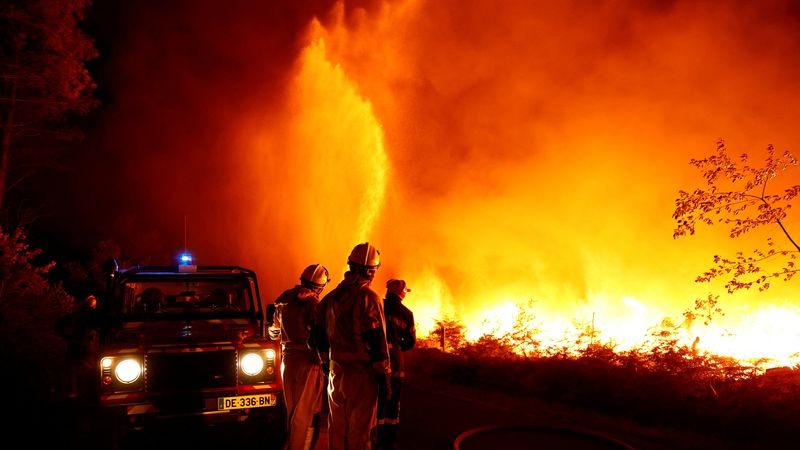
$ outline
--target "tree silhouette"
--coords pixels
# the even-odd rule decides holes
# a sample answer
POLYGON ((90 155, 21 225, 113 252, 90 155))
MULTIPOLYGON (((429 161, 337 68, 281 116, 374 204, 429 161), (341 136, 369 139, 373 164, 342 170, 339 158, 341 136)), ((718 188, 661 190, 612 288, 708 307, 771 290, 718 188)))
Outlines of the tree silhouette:
POLYGON ((75 139, 81 135, 69 124, 70 114, 86 114, 97 104, 93 94, 95 84, 84 64, 98 56, 93 42, 78 26, 92 0, 4 0, 0 6, 0 208, 6 207, 6 193, 29 174, 23 173, 22 164, 18 159, 28 155, 40 167, 42 151, 51 149, 58 141, 75 139))
MULTIPOLYGON (((706 182, 705 189, 698 188, 691 192, 680 190, 673 216, 677 222, 673 238, 694 234, 697 224, 712 225, 716 223, 729 227, 729 238, 737 238, 757 228, 773 226, 787 246, 779 246, 771 236, 766 239, 765 247, 755 249, 749 254, 739 251, 733 257, 713 256, 714 265, 696 278, 696 282, 709 282, 715 279, 724 279, 728 293, 756 287, 761 291, 769 289, 771 280, 790 281, 798 271, 795 261, 800 253, 800 248, 786 225, 792 202, 800 193, 800 184, 781 189, 772 182, 777 176, 797 166, 799 161, 787 150, 778 155, 772 145, 767 146, 767 155, 762 167, 748 166, 748 154, 742 154, 737 161, 729 157, 724 140, 717 142, 716 154, 703 159, 692 159, 689 163, 700 170, 706 182), (768 187, 773 188, 776 192, 769 192, 768 187)), ((696 307, 710 311, 716 310, 716 297, 710 296, 705 300, 698 300, 696 307)))
POLYGON ((456 350, 462 347, 465 342, 465 327, 460 321, 447 317, 435 321, 435 328, 431 331, 430 335, 438 344, 443 351, 456 350))

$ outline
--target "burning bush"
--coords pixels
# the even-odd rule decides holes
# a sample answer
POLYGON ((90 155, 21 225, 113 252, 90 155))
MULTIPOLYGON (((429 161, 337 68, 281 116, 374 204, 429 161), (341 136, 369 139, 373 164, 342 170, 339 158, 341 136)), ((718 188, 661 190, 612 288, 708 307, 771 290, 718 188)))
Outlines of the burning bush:
POLYGON ((538 355, 521 356, 502 344, 502 339, 485 336, 475 342, 465 344, 450 354, 435 348, 419 348, 410 352, 408 360, 409 373, 416 377, 428 378, 548 401, 631 419, 648 425, 675 427, 695 431, 764 442, 784 442, 794 435, 795 419, 800 413, 800 371, 796 366, 764 371, 754 366, 746 366, 734 359, 699 353, 690 347, 679 345, 676 340, 666 338, 636 349, 618 353, 610 345, 591 344, 576 352, 575 348, 545 349, 538 355))

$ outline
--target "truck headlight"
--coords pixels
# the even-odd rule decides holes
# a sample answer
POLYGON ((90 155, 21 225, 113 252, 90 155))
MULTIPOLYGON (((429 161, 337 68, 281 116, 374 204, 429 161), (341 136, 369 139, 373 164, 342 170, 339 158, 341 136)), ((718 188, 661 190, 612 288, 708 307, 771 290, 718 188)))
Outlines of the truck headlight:
POLYGON ((122 383, 129 384, 137 380, 142 373, 142 366, 138 360, 132 358, 128 359, 125 359, 119 362, 116 366, 114 373, 117 379, 122 383))
MULTIPOLYGON (((104 386, 122 388, 120 385, 130 385, 140 380, 143 373, 143 367, 141 358, 132 356, 110 356, 101 358, 101 378, 104 386)), ((130 388, 126 387, 124 389, 128 390, 130 388)))
POLYGON ((249 377, 254 377, 258 375, 272 375, 274 372, 276 353, 275 349, 260 349, 262 350, 243 353, 240 359, 240 369, 243 374, 249 377))
POLYGON ((243 373, 249 376, 255 376, 263 370, 264 366, 264 360, 259 353, 252 352, 244 355, 241 360, 241 368, 243 373))

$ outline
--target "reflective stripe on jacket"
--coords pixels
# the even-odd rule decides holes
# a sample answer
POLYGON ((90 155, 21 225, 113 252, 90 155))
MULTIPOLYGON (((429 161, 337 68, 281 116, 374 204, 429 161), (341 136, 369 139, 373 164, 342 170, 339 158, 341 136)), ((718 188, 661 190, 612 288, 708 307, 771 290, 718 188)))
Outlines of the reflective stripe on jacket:
POLYGON ((312 352, 307 345, 310 333, 310 325, 313 321, 315 308, 318 301, 318 296, 314 291, 303 286, 298 285, 283 292, 275 301, 276 309, 271 329, 279 329, 282 349, 312 352))
POLYGON ((365 279, 352 272, 346 272, 343 280, 321 300, 317 311, 317 321, 323 329, 329 351, 330 361, 370 362, 376 372, 390 372, 389 357, 385 334, 385 322, 381 298, 369 286, 370 280, 365 279))
POLYGON ((415 346, 416 340, 416 335, 415 324, 413 314, 406 306, 402 304, 402 299, 397 295, 389 292, 384 300, 384 311, 386 323, 387 335, 387 341, 389 345, 390 351, 392 375, 398 378, 403 378, 405 374, 404 369, 404 359, 403 352, 411 349, 415 346))

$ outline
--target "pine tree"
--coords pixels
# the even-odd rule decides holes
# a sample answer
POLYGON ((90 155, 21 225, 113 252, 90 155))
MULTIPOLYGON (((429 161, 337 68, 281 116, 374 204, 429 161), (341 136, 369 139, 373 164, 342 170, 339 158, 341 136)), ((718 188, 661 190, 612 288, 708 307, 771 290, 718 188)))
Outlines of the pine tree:
POLYGON ((42 152, 53 148, 60 141, 77 139, 81 135, 70 123, 70 118, 88 113, 98 104, 93 95, 95 84, 85 64, 98 55, 91 38, 79 26, 92 0, 5 0, 0 7, 0 210, 6 207, 6 193, 27 176, 21 168, 26 157, 40 164, 42 152))

